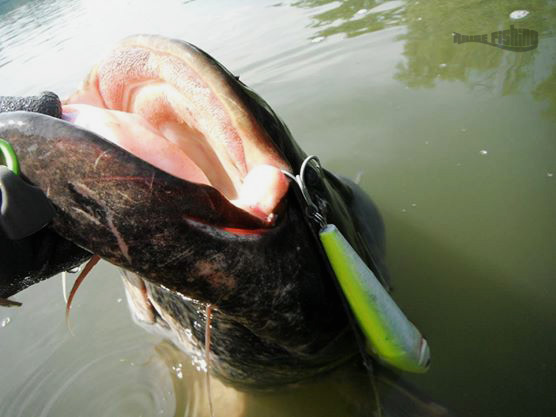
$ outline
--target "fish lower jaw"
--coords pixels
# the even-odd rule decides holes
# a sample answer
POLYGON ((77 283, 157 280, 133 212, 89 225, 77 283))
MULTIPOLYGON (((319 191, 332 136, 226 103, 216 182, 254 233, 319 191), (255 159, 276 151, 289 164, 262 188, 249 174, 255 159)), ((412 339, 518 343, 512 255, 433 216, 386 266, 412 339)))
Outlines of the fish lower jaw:
POLYGON ((170 122, 162 124, 156 129, 139 115, 118 111, 104 109, 86 104, 68 104, 63 106, 63 116, 64 120, 91 131, 128 152, 169 174, 190 182, 207 185, 216 189, 235 206, 258 218, 267 224, 272 224, 276 208, 288 189, 288 181, 279 167, 264 163, 256 164, 245 173, 245 169, 239 170, 225 158, 220 156, 223 151, 215 151, 201 133, 189 128, 183 123, 170 122))
POLYGON ((198 343, 192 336, 191 330, 178 323, 170 316, 165 311, 150 295, 148 287, 143 279, 132 273, 121 269, 121 274, 129 309, 134 322, 146 330, 170 340, 181 350, 191 357, 200 354, 201 348, 198 343))

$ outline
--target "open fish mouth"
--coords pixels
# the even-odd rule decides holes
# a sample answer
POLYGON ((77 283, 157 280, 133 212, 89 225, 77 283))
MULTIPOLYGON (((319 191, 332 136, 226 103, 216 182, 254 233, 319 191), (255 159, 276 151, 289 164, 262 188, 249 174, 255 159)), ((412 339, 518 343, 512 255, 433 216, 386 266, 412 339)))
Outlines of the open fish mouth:
POLYGON ((63 102, 63 119, 93 132, 156 167, 174 176, 193 183, 208 185, 216 189, 232 204, 260 220, 268 226, 273 224, 277 208, 288 188, 288 182, 281 170, 291 171, 289 165, 278 153, 266 131, 260 126, 233 87, 237 80, 208 55, 188 43, 155 36, 141 35, 125 39, 98 65, 93 69, 79 90, 63 102))
MULTIPOLYGON (((285 197, 290 184, 284 172, 298 171, 306 156, 293 139, 289 131, 266 102, 204 52, 184 42, 142 35, 125 39, 94 68, 76 93, 63 102, 63 119, 29 111, 0 113, 0 135, 14 146, 26 178, 44 191, 57 211, 48 230, 95 255, 88 265, 89 270, 99 257, 125 270, 126 290, 138 321, 166 330, 177 337, 178 345, 204 348, 206 311, 198 306, 214 305, 210 350, 216 373, 247 386, 268 386, 299 381, 337 365, 353 354, 353 339, 339 295, 307 221, 303 202, 285 197)), ((314 195, 322 199, 323 212, 350 240, 351 245, 370 262, 374 253, 382 254, 382 225, 377 210, 356 186, 323 170, 322 180, 315 184, 314 195)))

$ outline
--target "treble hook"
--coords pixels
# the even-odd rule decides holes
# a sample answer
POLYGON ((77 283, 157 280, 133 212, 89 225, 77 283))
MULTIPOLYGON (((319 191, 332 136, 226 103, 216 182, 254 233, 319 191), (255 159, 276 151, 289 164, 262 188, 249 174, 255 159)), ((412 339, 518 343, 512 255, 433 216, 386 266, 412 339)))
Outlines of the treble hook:
POLYGON ((313 160, 316 169, 320 171, 321 167, 319 158, 315 155, 309 155, 303 162, 300 169, 300 173, 296 175, 292 174, 289 172, 282 170, 282 173, 296 183, 299 188, 307 206, 309 215, 312 219, 318 223, 321 228, 326 227, 326 220, 323 214, 320 212, 318 207, 311 197, 305 182, 305 172, 308 165, 313 160))

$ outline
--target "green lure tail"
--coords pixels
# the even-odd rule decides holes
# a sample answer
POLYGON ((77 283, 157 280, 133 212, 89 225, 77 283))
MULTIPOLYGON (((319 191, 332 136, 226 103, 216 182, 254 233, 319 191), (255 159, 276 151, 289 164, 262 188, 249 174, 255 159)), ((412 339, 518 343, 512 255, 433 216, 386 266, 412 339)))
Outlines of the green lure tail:
POLYGON ((430 351, 426 341, 416 327, 409 321, 372 272, 366 265, 336 227, 332 224, 326 224, 319 233, 319 237, 344 294, 357 321, 369 344, 370 351, 383 362, 398 369, 410 372, 421 373, 427 371, 430 363, 430 351))
POLYGON ((23 239, 37 232, 50 222, 56 212, 47 197, 41 189, 27 182, 20 174, 20 165, 16 153, 10 143, 0 137, 0 230, 11 240, 18 240, 23 239))
POLYGON ((13 148, 10 143, 0 138, 0 165, 5 165, 11 171, 18 176, 20 173, 20 168, 18 159, 16 154, 13 148))

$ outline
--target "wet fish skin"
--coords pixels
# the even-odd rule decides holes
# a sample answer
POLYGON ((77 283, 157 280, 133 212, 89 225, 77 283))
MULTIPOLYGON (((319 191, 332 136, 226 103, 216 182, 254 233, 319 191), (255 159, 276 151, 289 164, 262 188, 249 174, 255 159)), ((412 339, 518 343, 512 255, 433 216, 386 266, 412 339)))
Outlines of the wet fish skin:
MULTIPOLYGON (((213 338, 214 351, 228 351, 223 346, 232 347, 246 358, 255 358, 260 364, 282 362, 281 375, 289 360, 292 371, 303 357, 308 363, 319 357, 318 350, 333 340, 347 326, 341 305, 311 238, 295 200, 288 202, 282 221, 264 233, 244 236, 226 232, 194 218, 202 216, 215 224, 258 226, 251 219, 234 216, 231 206, 216 190, 177 179, 138 159, 89 132, 61 120, 38 114, 22 112, 0 114, 1 134, 13 144, 20 158, 23 172, 46 192, 56 208, 57 213, 50 228, 76 245, 144 278, 153 289, 153 293, 169 290, 172 295, 165 298, 163 308, 173 313, 182 311, 187 303, 180 295, 202 302, 216 305, 215 322, 228 321, 242 330, 219 333, 215 331, 213 338), (261 341, 261 351, 255 352, 246 332, 261 341), (205 214, 207 206, 214 209, 205 214)), ((220 356, 229 363, 250 362, 229 351, 229 357, 220 356)), ((271 384, 285 376, 259 375, 271 384)), ((317 361, 319 369, 330 366, 330 357, 317 361)), ((292 380, 309 371, 298 367, 292 380)), ((231 380, 238 373, 228 372, 231 380)), ((197 334, 199 341, 205 336, 197 334)))
MULTIPOLYGON (((213 368, 225 379, 241 385, 269 386, 297 381, 330 369, 357 352, 342 303, 297 199, 290 188, 275 226, 262 232, 255 231, 262 226, 257 220, 235 207, 212 187, 188 182, 169 175, 113 145, 93 133, 61 120, 39 114, 18 112, 0 114, 0 134, 15 146, 25 175, 47 193, 57 210, 51 229, 64 238, 145 280, 145 287, 157 309, 156 314, 175 335, 190 331, 194 342, 201 346, 204 341, 204 317, 198 303, 214 304, 212 344, 213 368), (238 234, 225 231, 223 227, 253 229, 252 234, 238 234)), ((375 273, 387 283, 387 273, 382 260, 384 245, 382 222, 375 206, 356 185, 325 171, 322 180, 315 183, 314 191, 324 213, 342 232, 375 273)), ((222 72, 230 85, 267 133, 271 143, 297 172, 306 155, 294 141, 290 132, 268 104, 207 54, 212 66, 222 72)), ((189 53, 194 46, 180 43, 189 53)))

